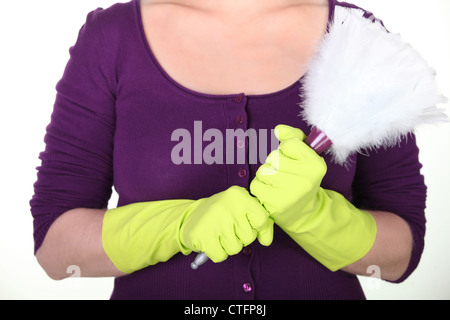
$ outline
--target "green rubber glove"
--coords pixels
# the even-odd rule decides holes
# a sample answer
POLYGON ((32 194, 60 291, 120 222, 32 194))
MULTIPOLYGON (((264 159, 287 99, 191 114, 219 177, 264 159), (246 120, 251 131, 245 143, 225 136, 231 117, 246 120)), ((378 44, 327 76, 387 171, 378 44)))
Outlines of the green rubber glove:
POLYGON ((151 265, 166 261, 179 252, 186 255, 192 252, 204 251, 213 262, 221 262, 231 255, 239 253, 243 247, 249 245, 257 238, 264 245, 270 245, 273 238, 273 224, 268 218, 268 214, 256 198, 252 197, 246 189, 235 186, 209 197, 196 200, 167 200, 137 203, 109 210, 105 214, 103 221, 102 236, 103 248, 110 259, 119 270, 125 273, 131 273, 151 265))
POLYGON ((377 227, 373 216, 367 212, 356 208, 339 193, 321 188, 320 185, 327 169, 324 159, 303 142, 305 135, 301 130, 284 125, 280 125, 276 127, 275 133, 280 142, 278 149, 272 152, 257 172, 255 179, 251 182, 250 189, 251 193, 257 197, 275 222, 308 253, 330 270, 336 271, 357 261, 366 255, 373 245, 377 232, 377 227))

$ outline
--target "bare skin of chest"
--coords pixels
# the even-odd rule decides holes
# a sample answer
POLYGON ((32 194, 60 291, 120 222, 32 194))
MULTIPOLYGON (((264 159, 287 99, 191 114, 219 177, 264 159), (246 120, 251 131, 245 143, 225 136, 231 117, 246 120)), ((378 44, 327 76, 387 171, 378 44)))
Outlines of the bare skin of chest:
POLYGON ((263 9, 257 12, 225 12, 218 10, 211 10, 191 5, 153 1, 143 1, 141 6, 142 18, 147 40, 158 62, 171 78, 183 86, 195 91, 208 94, 233 94, 243 92, 247 94, 264 94, 279 91, 293 84, 305 73, 308 60, 315 52, 317 44, 326 31, 328 16, 328 1, 317 1, 313 4, 282 5, 263 9))

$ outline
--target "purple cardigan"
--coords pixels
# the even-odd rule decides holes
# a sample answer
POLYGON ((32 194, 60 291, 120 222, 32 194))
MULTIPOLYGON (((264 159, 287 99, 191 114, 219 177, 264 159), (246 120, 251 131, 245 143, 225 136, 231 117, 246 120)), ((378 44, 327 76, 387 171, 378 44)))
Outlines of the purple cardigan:
MULTIPOLYGON (((30 202, 34 223, 35 251, 39 248, 51 224, 63 213, 74 208, 106 208, 114 186, 119 198, 117 206, 138 202, 179 198, 197 199, 210 196, 235 185, 247 188, 262 161, 251 156, 249 141, 224 140, 227 152, 231 152, 231 162, 217 156, 212 164, 200 153, 213 143, 201 135, 212 129, 226 137, 226 132, 253 129, 261 136, 281 123, 301 128, 307 135, 311 129, 299 116, 299 91, 302 85, 301 80, 278 92, 259 95, 247 95, 241 92, 230 95, 213 95, 196 92, 184 87, 172 79, 158 63, 145 38, 140 13, 139 0, 132 0, 126 3, 118 3, 106 9, 99 8, 89 13, 76 43, 70 50, 70 58, 62 78, 57 85, 57 94, 53 112, 45 137, 46 149, 39 155, 42 162, 38 168, 35 192, 30 202), (192 141, 184 141, 193 149, 177 153, 183 133, 191 135, 192 141), (238 150, 245 151, 245 161, 237 161, 238 150)), ((365 295, 356 276, 341 271, 331 272, 317 262, 276 226, 274 240, 270 247, 262 247, 257 241, 238 254, 219 264, 208 262, 194 272, 189 267, 196 254, 188 256, 178 254, 168 261, 116 279, 111 299, 364 299, 365 295)), ((418 159, 418 150, 413 134, 396 147, 369 152, 365 155, 353 155, 347 167, 336 165, 325 154, 328 170, 321 187, 338 191, 360 208, 395 212, 409 223, 414 237, 414 246, 410 266, 399 282, 405 280, 417 266, 424 246, 426 188, 418 159)), ((336 6, 355 6, 330 0, 330 21, 336 6)), ((267 154, 273 147, 268 143, 258 151, 267 154)), ((374 17, 367 11, 366 18, 374 17)))

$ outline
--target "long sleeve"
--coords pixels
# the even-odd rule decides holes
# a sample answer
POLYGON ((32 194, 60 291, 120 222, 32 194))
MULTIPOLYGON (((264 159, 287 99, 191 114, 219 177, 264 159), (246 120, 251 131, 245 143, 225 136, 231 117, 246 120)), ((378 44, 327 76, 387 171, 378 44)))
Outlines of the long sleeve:
POLYGON ((419 152, 414 135, 409 135, 395 147, 370 151, 368 155, 359 155, 353 190, 354 201, 357 206, 367 209, 385 211, 399 215, 409 224, 413 238, 413 247, 411 259, 408 269, 397 282, 402 282, 409 277, 416 268, 423 252, 426 220, 425 215, 427 189, 423 177, 420 172, 422 166, 419 160, 419 152))
POLYGON ((38 155, 42 163, 37 169, 37 180, 34 185, 34 194, 30 202, 31 211, 34 221, 35 252, 40 247, 52 223, 63 213, 74 208, 105 208, 112 193, 112 170, 113 142, 115 127, 115 95, 114 75, 110 58, 105 52, 98 16, 103 10, 98 9, 89 13, 85 23, 80 30, 76 43, 70 50, 70 57, 62 77, 56 87, 57 94, 49 125, 47 126, 44 140, 46 149, 38 155))

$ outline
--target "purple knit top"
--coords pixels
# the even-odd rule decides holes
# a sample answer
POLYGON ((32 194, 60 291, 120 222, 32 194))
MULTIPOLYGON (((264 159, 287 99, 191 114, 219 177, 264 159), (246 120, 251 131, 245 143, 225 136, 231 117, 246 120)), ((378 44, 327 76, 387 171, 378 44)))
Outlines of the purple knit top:
MULTIPOLYGON (((300 128, 307 134, 312 130, 299 116, 301 80, 280 91, 261 95, 248 95, 244 92, 227 95, 212 95, 193 91, 174 81, 159 64, 146 41, 140 14, 139 0, 131 0, 125 3, 118 3, 106 9, 99 8, 89 13, 74 46, 70 48, 70 59, 61 80, 57 84, 57 94, 52 116, 45 135, 46 148, 39 156, 42 162, 38 168, 35 192, 30 202, 34 223, 35 251, 39 248, 51 224, 63 213, 74 208, 107 208, 113 186, 119 197, 117 206, 138 202, 168 199, 197 199, 210 196, 236 185, 247 188, 264 159, 256 155, 269 153, 274 147, 271 143, 271 131, 277 124, 285 124, 300 128), (255 131, 262 142, 256 154, 248 139, 240 140, 239 134, 223 140, 224 155, 210 153, 211 157, 202 157, 212 142, 206 132, 220 132, 224 138, 231 132, 244 132, 255 131), (180 151, 181 142, 191 146, 180 151), (181 141, 185 135, 191 137, 190 141, 181 141)), ((358 277, 342 271, 331 272, 316 261, 277 226, 272 246, 263 247, 256 241, 241 252, 218 264, 208 262, 195 271, 189 269, 196 253, 186 256, 178 254, 166 262, 151 266, 127 276, 116 279, 111 299, 365 299, 358 277)), ((413 134, 395 147, 371 151, 364 155, 352 155, 347 167, 332 163, 329 155, 324 155, 329 168, 321 187, 337 191, 360 208, 389 211, 399 215, 409 223, 413 234, 414 246, 409 268, 398 282, 404 281, 417 267, 424 246, 426 189, 418 157, 419 152, 413 134)), ((330 22, 336 6, 356 7, 330 0, 330 22)), ((374 19, 372 13, 366 12, 366 18, 374 19)))

